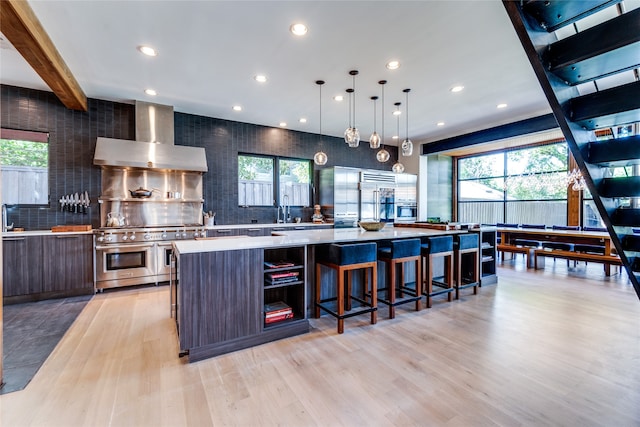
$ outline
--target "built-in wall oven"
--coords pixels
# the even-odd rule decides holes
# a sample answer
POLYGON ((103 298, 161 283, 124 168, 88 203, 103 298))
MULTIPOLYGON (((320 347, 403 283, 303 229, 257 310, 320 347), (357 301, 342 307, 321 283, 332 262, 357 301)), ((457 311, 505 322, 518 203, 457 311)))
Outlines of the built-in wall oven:
POLYGON ((396 213, 395 222, 402 223, 402 222, 409 223, 417 221, 417 205, 409 203, 396 203, 396 213))

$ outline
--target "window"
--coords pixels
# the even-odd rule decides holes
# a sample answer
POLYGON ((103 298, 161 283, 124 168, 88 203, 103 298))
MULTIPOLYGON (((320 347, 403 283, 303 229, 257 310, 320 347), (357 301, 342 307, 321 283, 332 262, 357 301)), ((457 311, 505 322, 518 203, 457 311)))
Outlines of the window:
POLYGON ((239 154, 238 159, 238 202, 240 206, 265 206, 274 207, 276 199, 279 205, 286 204, 290 206, 311 206, 311 178, 312 174, 311 161, 305 160, 245 154, 239 154))
POLYGON ((288 200, 286 204, 290 206, 309 206, 311 198, 310 190, 311 176, 311 168, 310 161, 306 160, 300 160, 278 159, 279 183, 279 195, 280 205, 285 204, 285 195, 288 200))
POLYGON ((557 143, 457 159, 458 161, 458 220, 465 222, 498 223, 498 222, 523 223, 566 224, 567 212, 567 187, 566 180, 568 164, 568 149, 566 143, 557 143))
POLYGON ((0 136, 0 166, 2 173, 2 203, 9 205, 49 205, 48 165, 49 155, 48 133, 1 129, 0 136))
POLYGON ((243 155, 239 155, 238 158, 238 194, 240 206, 273 206, 274 202, 274 159, 270 157, 243 155))

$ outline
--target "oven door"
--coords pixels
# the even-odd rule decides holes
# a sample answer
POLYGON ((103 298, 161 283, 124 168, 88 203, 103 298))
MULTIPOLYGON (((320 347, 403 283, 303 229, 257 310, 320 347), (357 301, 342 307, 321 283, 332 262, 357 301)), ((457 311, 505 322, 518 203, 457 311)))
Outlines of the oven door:
POLYGON ((415 222, 417 219, 417 206, 413 204, 398 204, 396 207, 396 215, 395 222, 401 223, 404 222, 415 222))
POLYGON ((172 263, 173 247, 171 242, 157 243, 157 257, 156 261, 157 273, 157 282, 169 281, 171 277, 171 267, 172 263))
POLYGON ((96 245, 95 251, 96 253, 96 288, 101 289, 122 286, 126 286, 147 283, 156 282, 155 276, 156 272, 156 256, 155 243, 142 243, 140 244, 130 244, 96 245))

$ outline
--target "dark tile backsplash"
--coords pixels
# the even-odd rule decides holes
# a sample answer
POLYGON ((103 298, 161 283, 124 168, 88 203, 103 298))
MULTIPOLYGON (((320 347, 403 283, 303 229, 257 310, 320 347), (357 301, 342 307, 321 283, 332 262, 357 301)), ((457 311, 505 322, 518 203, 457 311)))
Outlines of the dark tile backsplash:
MULTIPOLYGON (((100 168, 92 165, 97 137, 135 140, 135 105, 88 99, 88 112, 73 111, 65 108, 53 93, 10 86, 1 85, 0 123, 3 128, 48 132, 50 148, 50 207, 8 207, 8 222, 27 230, 48 229, 54 225, 71 224, 91 224, 95 229, 100 223, 97 199, 100 194, 100 168), (87 190, 93 206, 87 215, 60 212, 59 200, 61 196, 87 190)), ((204 209, 216 212, 216 223, 221 224, 233 224, 257 222, 274 222, 276 218, 276 207, 238 207, 237 156, 238 152, 311 159, 318 148, 319 135, 175 112, 174 116, 175 132, 175 144, 205 148, 209 171, 203 175, 204 209)), ((346 166, 389 170, 397 158, 397 147, 387 147, 392 158, 382 167, 375 157, 376 151, 370 149, 366 140, 357 149, 349 148, 342 139, 324 136, 322 149, 328 154, 329 162, 323 167, 346 166)), ((300 216, 307 222, 313 213, 313 208, 291 208, 292 217, 300 216)), ((317 165, 314 174, 317 182, 317 165)))

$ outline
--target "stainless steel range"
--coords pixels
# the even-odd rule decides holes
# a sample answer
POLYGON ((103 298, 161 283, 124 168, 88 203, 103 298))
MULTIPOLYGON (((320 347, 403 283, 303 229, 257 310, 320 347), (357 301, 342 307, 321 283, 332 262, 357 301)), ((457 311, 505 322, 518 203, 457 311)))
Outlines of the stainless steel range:
POLYGON ((105 228, 94 231, 95 263, 95 274, 94 279, 96 292, 109 288, 152 283, 156 284, 170 280, 171 268, 172 242, 176 240, 194 239, 198 237, 206 237, 206 231, 203 226, 192 226, 156 228, 105 228))

